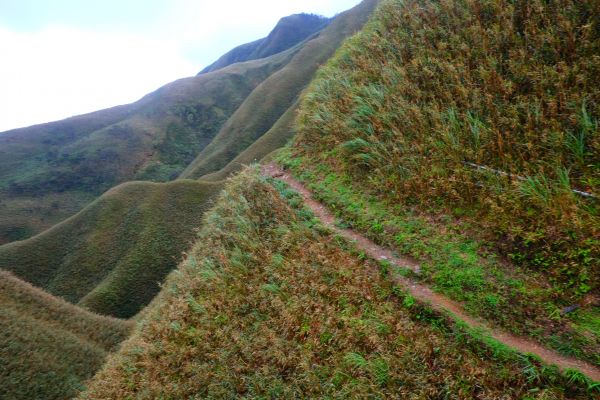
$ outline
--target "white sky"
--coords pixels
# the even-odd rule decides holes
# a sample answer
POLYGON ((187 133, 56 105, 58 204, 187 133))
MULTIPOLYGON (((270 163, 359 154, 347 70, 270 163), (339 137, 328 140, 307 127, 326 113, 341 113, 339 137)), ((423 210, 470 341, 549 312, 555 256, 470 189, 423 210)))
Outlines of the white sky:
POLYGON ((193 75, 235 46, 266 36, 281 17, 300 12, 306 12, 332 16, 357 4, 360 0, 71 0, 0 0, 0 131, 56 120, 121 104, 129 103, 173 80, 193 75))

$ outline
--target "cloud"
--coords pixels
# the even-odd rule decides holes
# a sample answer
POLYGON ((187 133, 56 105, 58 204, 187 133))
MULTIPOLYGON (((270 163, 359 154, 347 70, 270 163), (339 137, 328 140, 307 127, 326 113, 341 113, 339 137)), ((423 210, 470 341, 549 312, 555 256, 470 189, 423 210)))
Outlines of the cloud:
POLYGON ((194 74, 198 68, 181 54, 177 43, 129 34, 118 34, 91 32, 67 27, 54 26, 35 33, 17 33, 0 28, 0 52, 2 59, 0 66, 0 131, 21 126, 45 122, 130 102, 172 80, 194 74))

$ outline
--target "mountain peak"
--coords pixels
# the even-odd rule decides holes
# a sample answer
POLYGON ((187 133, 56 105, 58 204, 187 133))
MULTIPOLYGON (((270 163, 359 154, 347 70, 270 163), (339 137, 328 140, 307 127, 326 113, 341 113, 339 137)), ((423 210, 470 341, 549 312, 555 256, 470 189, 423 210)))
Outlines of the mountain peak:
POLYGON ((331 19, 320 15, 304 13, 300 13, 281 18, 275 27, 267 37, 239 46, 224 55, 215 62, 201 71, 200 74, 211 72, 218 70, 234 63, 264 58, 278 53, 288 49, 303 41, 328 25, 331 19))

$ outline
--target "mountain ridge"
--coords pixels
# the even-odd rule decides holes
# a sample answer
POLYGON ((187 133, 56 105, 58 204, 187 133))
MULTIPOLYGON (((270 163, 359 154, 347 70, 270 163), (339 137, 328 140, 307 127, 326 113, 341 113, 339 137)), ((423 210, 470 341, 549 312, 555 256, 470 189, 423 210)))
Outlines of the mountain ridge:
POLYGON ((204 68, 198 75, 215 71, 235 63, 264 58, 280 52, 296 45, 323 29, 332 19, 313 14, 302 13, 288 16, 281 19, 267 37, 248 43, 238 46, 225 54, 212 64, 204 68))
POLYGON ((335 19, 315 37, 305 42, 301 50, 291 59, 289 64, 272 75, 260 84, 252 94, 248 96, 232 116, 222 127, 211 144, 202 150, 181 174, 179 178, 196 179, 219 170, 225 166, 262 136, 269 131, 295 102, 304 88, 309 84, 319 67, 333 55, 344 40, 360 30, 378 4, 379 0, 365 0, 351 9, 337 15, 335 19))
POLYGON ((32 238, 0 246, 0 267, 53 294, 98 313, 124 318, 130 318, 147 305, 160 289, 160 284, 164 278, 176 265, 200 226, 203 214, 210 206, 212 200, 222 188, 222 183, 213 183, 182 180, 168 183, 130 182, 122 184, 110 190, 75 215, 32 238), (174 226, 172 220, 178 221, 174 226))
MULTIPOLYGON (((179 80, 144 98, 144 106, 129 116, 123 130, 102 129, 87 140, 87 150, 112 145, 125 148, 135 163, 133 179, 112 187, 73 216, 28 239, 0 245, 0 280, 3 267, 38 285, 51 304, 64 301, 43 292, 42 288, 73 303, 67 307, 79 316, 91 310, 137 321, 135 330, 122 345, 97 346, 84 335, 64 333, 68 343, 76 343, 73 360, 55 364, 36 357, 29 368, 47 367, 50 372, 79 366, 82 353, 106 362, 84 388, 75 379, 56 389, 86 399, 223 398, 485 398, 588 399, 598 394, 600 332, 598 210, 596 199, 575 197, 572 187, 585 187, 598 194, 599 96, 595 79, 600 51, 600 9, 593 0, 507 2, 500 0, 365 0, 283 52, 179 80), (129 136, 140 140, 127 148, 129 136)), ((26 296, 3 311, 6 322, 15 321, 4 343, 21 340, 31 326, 32 338, 20 347, 56 348, 63 328, 43 329, 28 317, 26 296)), ((266 42, 241 45, 245 58, 266 42)), ((19 177, 24 182, 37 172, 27 164, 19 177)), ((28 390, 32 387, 15 380, 9 390, 28 390)), ((19 364, 13 353, 6 360, 19 364)))

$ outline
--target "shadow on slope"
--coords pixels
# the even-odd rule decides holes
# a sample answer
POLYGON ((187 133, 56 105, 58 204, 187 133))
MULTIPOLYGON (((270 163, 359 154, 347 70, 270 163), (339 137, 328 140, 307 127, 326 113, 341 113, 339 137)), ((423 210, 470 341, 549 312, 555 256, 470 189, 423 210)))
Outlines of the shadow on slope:
POLYGON ((206 181, 219 181, 224 179, 241 170, 246 166, 260 161, 274 151, 283 147, 295 134, 295 128, 294 124, 299 105, 301 100, 297 100, 268 131, 219 171, 202 176, 201 180, 206 181))
POLYGON ((125 318, 133 316, 155 296, 164 277, 174 268, 194 237, 196 228, 200 226, 203 213, 211 203, 211 199, 220 191, 222 184, 183 180, 169 183, 131 182, 112 189, 74 216, 38 235, 24 241, 10 243, 0 247, 0 268, 12 271, 21 278, 73 303, 77 303, 96 312, 125 318))
POLYGON ((2 331, 0 338, 0 398, 17 400, 42 399, 71 399, 82 387, 84 381, 90 378, 101 367, 108 352, 115 351, 120 343, 130 334, 133 324, 125 321, 93 314, 46 293, 17 278, 5 271, 0 270, 0 324, 2 331))

